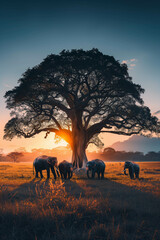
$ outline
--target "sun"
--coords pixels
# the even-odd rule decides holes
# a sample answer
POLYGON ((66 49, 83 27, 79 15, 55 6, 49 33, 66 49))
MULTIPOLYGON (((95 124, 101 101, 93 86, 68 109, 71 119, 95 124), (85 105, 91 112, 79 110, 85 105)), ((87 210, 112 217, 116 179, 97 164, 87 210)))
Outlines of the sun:
POLYGON ((53 133, 49 134, 49 135, 45 140, 47 141, 44 141, 46 146, 45 148, 49 148, 50 149, 55 148, 61 146, 67 146, 68 144, 65 140, 57 136, 55 138, 55 134, 53 133))

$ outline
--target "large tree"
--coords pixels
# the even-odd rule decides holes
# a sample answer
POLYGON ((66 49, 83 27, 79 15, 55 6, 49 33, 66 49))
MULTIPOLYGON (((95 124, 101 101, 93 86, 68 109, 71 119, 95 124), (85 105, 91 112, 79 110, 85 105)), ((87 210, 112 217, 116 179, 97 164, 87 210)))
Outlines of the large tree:
POLYGON ((84 166, 87 160, 85 151, 90 142, 98 144, 98 134, 104 132, 124 135, 141 134, 157 131, 157 118, 151 116, 149 108, 143 105, 143 101, 140 95, 144 92, 140 85, 133 83, 131 78, 128 73, 127 64, 121 64, 111 56, 105 55, 96 49, 88 51, 81 50, 63 51, 58 55, 52 54, 45 58, 43 62, 36 66, 26 71, 18 81, 19 85, 5 94, 7 104, 7 108, 12 110, 11 113, 12 119, 6 124, 4 138, 11 139, 15 136, 29 138, 41 132, 46 132, 46 137, 51 131, 69 143, 73 152, 72 160, 75 167, 80 167, 84 166))

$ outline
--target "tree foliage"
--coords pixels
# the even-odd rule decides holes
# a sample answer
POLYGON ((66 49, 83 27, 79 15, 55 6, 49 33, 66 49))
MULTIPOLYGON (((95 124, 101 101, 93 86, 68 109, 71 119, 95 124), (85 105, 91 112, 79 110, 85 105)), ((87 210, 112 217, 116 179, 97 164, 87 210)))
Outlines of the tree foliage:
POLYGON ((67 141, 70 145, 73 151, 73 163, 77 166, 81 167, 85 157, 85 150, 90 143, 102 144, 98 138, 98 133, 105 132, 124 135, 140 134, 146 134, 149 132, 156 132, 158 121, 156 117, 151 116, 149 108, 143 105, 143 101, 141 95, 144 91, 141 86, 132 82, 132 78, 129 76, 126 64, 121 64, 111 56, 105 55, 96 49, 88 51, 81 50, 63 51, 58 55, 52 54, 45 58, 43 62, 31 69, 28 69, 18 81, 19 85, 10 91, 6 92, 5 96, 7 104, 7 108, 12 110, 11 113, 12 118, 8 122, 5 127, 5 133, 4 138, 11 139, 15 136, 29 138, 41 132, 46 132, 46 136, 52 131, 67 141), (83 152, 82 156, 79 151, 83 152))
POLYGON ((23 157, 23 153, 19 152, 12 152, 7 155, 7 156, 11 158, 13 161, 13 162, 17 162, 17 160, 21 157, 23 157))

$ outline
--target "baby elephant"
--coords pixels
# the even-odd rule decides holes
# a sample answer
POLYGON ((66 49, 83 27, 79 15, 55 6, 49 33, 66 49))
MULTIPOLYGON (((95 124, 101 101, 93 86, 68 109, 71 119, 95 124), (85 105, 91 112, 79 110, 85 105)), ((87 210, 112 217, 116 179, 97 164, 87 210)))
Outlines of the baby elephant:
POLYGON ((101 179, 105 178, 104 177, 105 168, 105 164, 102 160, 98 159, 97 159, 87 162, 86 171, 87 169, 87 174, 88 178, 93 178, 95 177, 95 173, 99 174, 98 175, 99 180, 100 179, 100 175, 101 175, 101 179), (92 173, 92 177, 89 176, 90 172, 92 173))
POLYGON ((124 174, 127 175, 128 175, 126 172, 127 167, 129 170, 129 174, 131 179, 134 179, 134 175, 135 173, 135 177, 138 179, 139 179, 139 175, 140 169, 139 165, 134 163, 135 162, 131 162, 127 161, 126 163, 125 161, 124 170, 124 174))
POLYGON ((59 169, 61 176, 61 178, 67 179, 67 175, 69 180, 71 177, 72 179, 73 171, 73 165, 65 160, 63 161, 59 164, 59 169))

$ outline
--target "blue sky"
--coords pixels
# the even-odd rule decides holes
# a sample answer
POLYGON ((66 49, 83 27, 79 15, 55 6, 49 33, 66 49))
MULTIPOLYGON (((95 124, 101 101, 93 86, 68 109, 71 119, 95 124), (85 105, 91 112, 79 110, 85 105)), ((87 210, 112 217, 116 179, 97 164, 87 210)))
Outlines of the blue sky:
MULTIPOLYGON (((160 98, 159 94, 160 86, 160 69, 159 65, 160 49, 160 13, 159 15, 160 3, 157 1, 117 1, 119 0, 107 1, 100 0, 96 1, 73 0, 61 1, 12 1, 1 2, 0 13, 0 82, 1 86, 0 91, 1 111, 0 136, 1 143, 0 147, 4 146, 6 141, 2 140, 4 123, 8 120, 10 111, 6 110, 3 96, 7 90, 12 89, 16 84, 21 75, 27 68, 32 67, 41 62, 45 57, 51 53, 58 53, 64 49, 82 48, 86 50, 95 47, 104 53, 109 55, 113 55, 117 60, 128 62, 130 75, 133 77, 133 81, 142 85, 145 90, 143 97, 146 105, 149 106, 153 113, 160 110, 160 98)), ((13 139, 12 143, 17 142, 13 139)))

